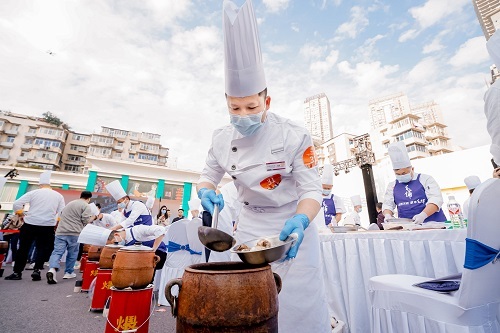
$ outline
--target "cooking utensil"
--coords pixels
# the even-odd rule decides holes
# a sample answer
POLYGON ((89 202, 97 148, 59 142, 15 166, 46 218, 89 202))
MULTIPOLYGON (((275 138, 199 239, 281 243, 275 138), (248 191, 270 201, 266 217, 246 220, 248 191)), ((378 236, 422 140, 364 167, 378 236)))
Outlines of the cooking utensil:
POLYGON ((242 261, 248 264, 257 265, 273 262, 283 258, 287 253, 298 237, 297 233, 293 233, 284 241, 279 240, 279 236, 265 237, 257 239, 252 240, 244 243, 233 246, 230 252, 237 254, 242 261), (271 242, 271 247, 263 249, 257 250, 244 251, 238 250, 239 246, 244 245, 250 248, 254 247, 260 239, 265 239, 271 242))
POLYGON ((344 233, 348 231, 357 231, 357 226, 353 225, 348 225, 350 226, 345 225, 347 226, 332 226, 333 232, 338 233, 344 233))
POLYGON ((218 252, 223 252, 228 250, 235 245, 236 241, 232 236, 222 231, 217 229, 218 221, 219 209, 219 205, 215 204, 214 207, 214 211, 212 217, 212 223, 211 227, 203 226, 198 227, 198 236, 202 244, 209 249, 218 252))
POLYGON ((389 223, 404 224, 408 224, 413 223, 415 222, 411 219, 407 218, 386 218, 384 221, 384 223, 389 223))

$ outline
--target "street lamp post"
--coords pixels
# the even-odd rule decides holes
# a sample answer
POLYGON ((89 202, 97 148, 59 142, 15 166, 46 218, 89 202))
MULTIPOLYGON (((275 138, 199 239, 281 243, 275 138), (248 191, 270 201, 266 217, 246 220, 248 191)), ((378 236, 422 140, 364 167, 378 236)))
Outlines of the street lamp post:
POLYGON ((348 173, 350 169, 357 166, 361 168, 362 172, 369 219, 369 223, 376 223, 377 219, 376 204, 378 202, 374 179, 372 165, 375 164, 375 156, 372 150, 369 134, 364 134, 353 138, 354 152, 354 157, 333 164, 334 173, 337 177, 340 171, 348 173))

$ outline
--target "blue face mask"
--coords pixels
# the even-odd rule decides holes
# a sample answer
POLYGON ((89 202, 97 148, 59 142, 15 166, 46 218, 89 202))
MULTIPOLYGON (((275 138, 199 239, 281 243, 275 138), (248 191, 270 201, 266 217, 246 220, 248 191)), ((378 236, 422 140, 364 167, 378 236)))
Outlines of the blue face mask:
POLYGON ((244 116, 230 114, 230 122, 235 128, 238 132, 244 136, 249 136, 255 133, 263 124, 261 120, 265 110, 258 112, 260 113, 244 116))
POLYGON ((118 209, 124 209, 126 207, 126 203, 124 202, 120 202, 122 203, 118 203, 117 206, 118 209))
POLYGON ((329 196, 331 194, 331 190, 327 190, 323 189, 322 192, 323 196, 329 196))
POLYGON ((401 183, 407 183, 411 181, 413 177, 411 171, 410 173, 403 175, 396 175, 396 179, 401 183))

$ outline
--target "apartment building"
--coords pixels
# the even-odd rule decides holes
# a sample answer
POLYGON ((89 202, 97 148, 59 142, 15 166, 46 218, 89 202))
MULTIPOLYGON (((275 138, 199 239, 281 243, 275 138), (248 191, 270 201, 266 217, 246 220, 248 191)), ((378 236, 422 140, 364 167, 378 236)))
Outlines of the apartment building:
POLYGON ((328 97, 323 93, 306 98, 303 105, 304 109, 304 116, 305 126, 309 131, 314 139, 324 142, 333 138, 333 130, 331 116, 330 103, 328 97))
POLYGON ((316 152, 318 156, 318 163, 321 167, 325 164, 334 164, 338 162, 346 160, 354 157, 354 143, 353 138, 357 136, 357 135, 346 133, 342 133, 316 147, 316 152))
POLYGON ((169 149, 160 144, 161 135, 152 133, 130 131, 106 127, 102 127, 99 133, 88 134, 71 131, 61 125, 57 126, 48 122, 43 118, 32 117, 0 110, 0 165, 19 166, 77 173, 86 173, 89 167, 87 159, 90 156, 107 159, 117 160, 161 166, 167 165, 169 149))
POLYGON ((473 5, 480 24, 484 34, 487 40, 492 36, 496 29, 500 28, 500 0, 472 0, 473 5))

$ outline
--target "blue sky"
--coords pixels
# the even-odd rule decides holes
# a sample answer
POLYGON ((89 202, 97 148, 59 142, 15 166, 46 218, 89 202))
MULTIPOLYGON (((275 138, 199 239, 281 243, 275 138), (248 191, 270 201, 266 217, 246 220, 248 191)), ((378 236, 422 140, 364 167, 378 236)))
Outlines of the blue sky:
MULTIPOLYGON (((223 95, 223 51, 221 25, 222 0, 68 1, 44 0, 33 1, 3 0, 0 6, 0 109, 35 116, 49 110, 70 124, 74 130, 86 132, 98 131, 100 125, 162 134, 162 143, 170 148, 180 168, 202 170, 212 131, 229 121, 223 95)), ((309 96, 325 91, 331 102, 335 134, 346 132, 361 134, 369 131, 368 100, 401 91, 405 92, 413 104, 435 100, 441 107, 454 143, 468 148, 489 143, 482 106, 491 63, 485 48, 485 41, 470 0, 357 1, 333 0, 253 0, 260 30, 267 80, 272 101, 271 110, 303 124, 302 101, 309 96)))

